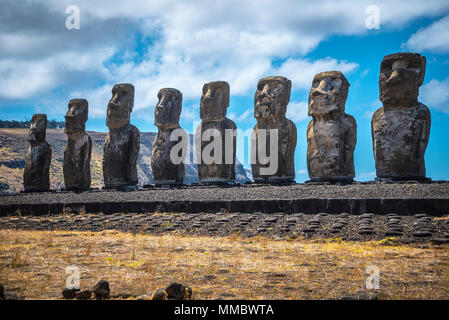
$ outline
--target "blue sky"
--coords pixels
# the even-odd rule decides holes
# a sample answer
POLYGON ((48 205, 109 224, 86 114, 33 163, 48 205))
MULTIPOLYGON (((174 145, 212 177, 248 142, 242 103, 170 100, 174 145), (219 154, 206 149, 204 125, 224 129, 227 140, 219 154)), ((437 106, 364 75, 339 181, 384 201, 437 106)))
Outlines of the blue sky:
POLYGON ((430 108, 432 116, 431 136, 426 154, 427 175, 434 179, 449 179, 449 134, 446 126, 449 122, 449 3, 445 1, 368 1, 358 0, 336 1, 181 1, 83 1, 71 0, 23 1, 3 0, 0 15, 0 72, 2 79, 0 90, 0 119, 30 119, 33 113, 44 112, 51 119, 62 120, 70 98, 87 98, 89 102, 88 130, 106 131, 105 113, 113 83, 130 82, 137 88, 132 122, 142 131, 156 131, 153 122, 158 90, 163 87, 174 87, 182 91, 184 97, 181 125, 191 133, 198 118, 202 84, 209 81, 224 80, 231 84, 231 101, 228 114, 242 131, 252 128, 256 122, 253 116, 253 99, 258 79, 271 75, 282 75, 292 80, 292 93, 287 116, 297 124, 298 140, 295 156, 296 176, 298 183, 308 179, 306 163, 306 128, 310 120, 307 114, 308 93, 313 76, 320 71, 341 70, 351 83, 345 111, 354 116, 358 127, 358 138, 355 154, 356 180, 372 180, 375 176, 370 127, 371 115, 381 105, 378 99, 378 72, 383 55, 402 51, 419 52, 427 57, 427 70, 419 100, 430 108), (65 25, 68 5, 78 5, 80 16, 80 29, 68 30, 65 25), (379 7, 379 29, 368 29, 365 23, 369 15, 366 10, 370 4, 379 7))

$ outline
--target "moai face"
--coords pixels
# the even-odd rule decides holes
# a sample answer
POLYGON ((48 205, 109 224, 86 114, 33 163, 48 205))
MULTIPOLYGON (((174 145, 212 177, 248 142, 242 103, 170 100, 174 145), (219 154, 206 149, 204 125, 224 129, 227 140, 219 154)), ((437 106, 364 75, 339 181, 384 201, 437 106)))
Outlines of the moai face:
POLYGON ((255 107, 254 114, 255 118, 281 117, 285 117, 286 109, 290 99, 291 85, 291 81, 284 77, 276 76, 272 76, 259 80, 257 90, 255 94, 255 107))
POLYGON ((224 81, 218 81, 214 82, 207 83, 203 86, 203 90, 201 98, 200 107, 200 118, 204 121, 219 120, 225 118, 227 109, 229 105, 230 95, 230 88, 228 83, 224 81))
POLYGON ((331 71, 319 73, 313 78, 312 87, 309 93, 309 98, 308 115, 311 116, 330 115, 336 113, 343 114, 345 109, 345 105, 348 93, 349 83, 343 74, 338 71, 331 71))
POLYGON ((28 138, 27 140, 31 143, 37 143, 45 141, 46 133, 47 120, 47 116, 44 114, 34 114, 32 118, 29 130, 28 138))
POLYGON ((64 133, 69 134, 76 133, 85 131, 85 123, 88 117, 88 104, 87 100, 83 99, 71 99, 68 105, 68 110, 65 116, 65 124, 64 133))
POLYGON ((131 84, 115 84, 112 90, 112 97, 109 102, 107 110, 107 116, 106 123, 109 128, 112 129, 120 128, 126 126, 130 121, 130 115, 132 111, 134 102, 134 86, 131 84))
POLYGON ((159 90, 158 95, 158 102, 155 109, 155 119, 154 124, 158 127, 163 128, 167 127, 171 127, 179 125, 179 121, 182 108, 182 94, 179 90, 171 88, 164 88, 159 90))
POLYGON ((379 87, 380 99, 383 103, 385 107, 390 108, 413 107, 417 100, 419 92, 419 88, 422 84, 424 79, 426 62, 425 57, 414 53, 396 53, 384 57, 381 64, 379 79, 379 87))

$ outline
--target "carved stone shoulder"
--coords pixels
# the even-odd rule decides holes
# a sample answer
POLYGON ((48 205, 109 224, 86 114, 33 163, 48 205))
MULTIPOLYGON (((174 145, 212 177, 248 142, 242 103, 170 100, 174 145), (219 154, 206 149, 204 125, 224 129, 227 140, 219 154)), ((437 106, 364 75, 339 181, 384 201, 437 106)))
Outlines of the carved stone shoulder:
POLYGON ((425 105, 419 102, 418 102, 415 108, 416 116, 417 119, 422 120, 430 120, 430 116, 431 114, 429 108, 425 105))
POLYGON ((138 128, 131 124, 130 125, 130 130, 132 135, 139 136, 140 138, 140 132, 138 128))
POLYGON ((227 118, 226 117, 223 121, 224 123, 223 127, 227 128, 228 129, 235 129, 233 130, 237 129, 237 127, 235 123, 231 119, 227 118))
POLYGON ((384 112, 382 107, 381 107, 377 109, 374 113, 372 117, 372 122, 376 121, 382 116, 383 112, 384 112))

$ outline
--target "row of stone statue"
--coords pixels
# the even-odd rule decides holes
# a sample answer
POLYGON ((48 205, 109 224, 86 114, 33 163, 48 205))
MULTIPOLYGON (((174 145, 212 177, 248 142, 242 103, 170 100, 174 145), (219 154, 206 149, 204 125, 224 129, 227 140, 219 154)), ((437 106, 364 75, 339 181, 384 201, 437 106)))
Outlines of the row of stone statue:
MULTIPOLYGON (((380 99, 383 104, 372 116, 372 137, 377 179, 406 180, 425 180, 424 156, 430 133, 430 110, 418 101, 418 92, 424 78, 426 62, 425 57, 415 53, 396 53, 384 57, 380 66, 379 87, 380 99)), ((307 165, 311 181, 352 182, 354 175, 353 153, 356 145, 356 123, 353 117, 345 113, 345 105, 350 84, 340 71, 321 72, 314 77, 309 95, 308 115, 313 118, 307 128, 307 165)), ((254 100, 254 116, 257 120, 251 140, 251 164, 253 177, 256 182, 280 182, 293 181, 295 177, 294 156, 297 139, 296 125, 286 118, 286 109, 290 99, 291 81, 284 77, 272 76, 259 80, 254 100), (274 171, 267 170, 272 159, 277 162, 274 171), (264 152, 258 151, 262 145, 264 152)), ((210 156, 223 160, 214 163, 198 162, 198 174, 200 182, 230 182, 234 180, 234 170, 236 147, 236 124, 225 116, 229 105, 230 89, 227 82, 217 81, 204 84, 200 106, 200 116, 202 121, 195 132, 197 159, 207 148, 210 156), (219 143, 225 152, 210 151, 208 145, 220 137, 224 137, 229 130, 234 133, 230 144, 223 139, 219 143), (211 129, 219 133, 210 135, 205 140, 203 133, 211 129)), ((106 123, 109 129, 104 146, 103 172, 106 189, 137 185, 137 160, 140 142, 140 131, 129 122, 134 100, 134 87, 130 84, 116 84, 112 90, 112 97, 108 103, 106 123)), ((173 149, 182 139, 172 139, 174 130, 180 130, 179 122, 182 106, 182 93, 170 87, 159 90, 154 122, 159 130, 153 145, 151 164, 155 184, 181 184, 184 180, 184 161, 173 161, 173 149)), ((63 169, 65 188, 69 190, 89 189, 91 183, 90 166, 92 142, 85 129, 88 113, 88 102, 84 99, 73 99, 69 103, 65 121, 65 132, 69 138, 64 153, 63 169)), ((32 118, 29 137, 31 145, 28 150, 24 174, 24 191, 44 191, 49 189, 49 168, 51 156, 51 146, 45 141, 46 115, 36 113, 32 118)), ((181 150, 181 158, 186 156, 181 150)))

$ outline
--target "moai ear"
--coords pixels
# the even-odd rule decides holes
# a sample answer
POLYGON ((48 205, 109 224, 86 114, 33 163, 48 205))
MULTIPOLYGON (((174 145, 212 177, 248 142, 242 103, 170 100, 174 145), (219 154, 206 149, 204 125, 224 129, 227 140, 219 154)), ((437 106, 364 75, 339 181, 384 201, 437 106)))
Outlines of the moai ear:
POLYGON ((420 72, 419 85, 420 87, 423 83, 425 75, 426 67, 426 60, 425 56, 421 56, 421 63, 420 72))
POLYGON ((286 85, 287 86, 286 91, 286 99, 285 104, 287 105, 289 103, 290 99, 292 83, 291 80, 287 80, 286 85))
POLYGON ((225 104, 226 108, 228 108, 230 104, 230 87, 228 83, 229 82, 223 81, 223 90, 225 98, 225 104))
POLYGON ((133 110, 134 104, 135 88, 132 84, 127 84, 127 86, 129 87, 130 95, 129 110, 130 114, 133 110))
POLYGON ((86 100, 84 113, 83 114, 83 122, 86 123, 88 119, 88 101, 86 100))

